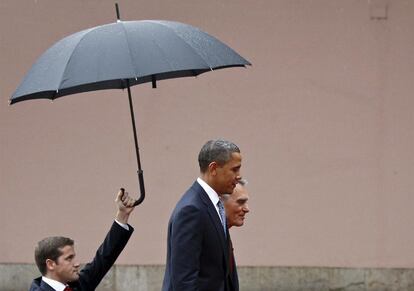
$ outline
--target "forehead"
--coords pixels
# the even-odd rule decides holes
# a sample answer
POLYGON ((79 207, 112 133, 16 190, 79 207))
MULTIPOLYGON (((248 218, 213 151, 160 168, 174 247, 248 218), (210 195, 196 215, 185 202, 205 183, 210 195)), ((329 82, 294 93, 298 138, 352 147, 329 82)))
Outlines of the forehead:
POLYGON ((245 187, 244 187, 239 184, 237 184, 232 195, 231 195, 234 200, 248 200, 249 196, 247 191, 245 187))
POLYGON ((240 165, 242 160, 242 158, 241 154, 237 152, 232 152, 234 153, 231 153, 230 159, 226 164, 226 165, 233 166, 240 165))
POLYGON ((61 248, 58 249, 60 250, 62 254, 61 257, 66 257, 72 255, 76 254, 75 253, 75 251, 74 246, 66 245, 68 246, 65 246, 61 248))

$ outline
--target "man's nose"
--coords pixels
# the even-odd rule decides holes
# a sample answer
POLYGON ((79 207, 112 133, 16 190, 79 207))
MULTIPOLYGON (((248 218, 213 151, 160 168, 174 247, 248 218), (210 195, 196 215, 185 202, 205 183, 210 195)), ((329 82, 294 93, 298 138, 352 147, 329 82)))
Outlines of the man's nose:
POLYGON ((246 203, 243 208, 243 209, 246 213, 250 211, 250 210, 247 203, 246 203))
POLYGON ((79 262, 75 262, 74 265, 74 267, 79 268, 80 267, 80 263, 79 262))

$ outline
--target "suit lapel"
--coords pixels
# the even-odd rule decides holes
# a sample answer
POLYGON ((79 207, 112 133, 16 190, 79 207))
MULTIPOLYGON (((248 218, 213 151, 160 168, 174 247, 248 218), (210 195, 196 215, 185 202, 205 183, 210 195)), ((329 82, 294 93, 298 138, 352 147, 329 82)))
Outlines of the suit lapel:
POLYGON ((221 243, 222 249, 225 257, 226 267, 228 270, 228 246, 226 238, 224 233, 222 224, 214 205, 213 204, 205 191, 200 185, 197 181, 193 184, 193 186, 201 198, 202 202, 206 205, 207 212, 215 227, 217 235, 218 236, 221 243))

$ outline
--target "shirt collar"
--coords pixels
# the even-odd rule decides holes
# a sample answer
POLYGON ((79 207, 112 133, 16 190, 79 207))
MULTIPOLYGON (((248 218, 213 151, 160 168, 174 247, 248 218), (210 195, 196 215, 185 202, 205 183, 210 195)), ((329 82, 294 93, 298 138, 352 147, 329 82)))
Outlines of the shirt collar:
POLYGON ((42 280, 53 288, 54 290, 59 291, 63 291, 65 289, 66 285, 58 281, 48 278, 44 276, 42 276, 42 280))
POLYGON ((213 204, 213 205, 217 207, 217 204, 219 200, 219 196, 218 195, 213 188, 212 188, 203 180, 199 177, 198 176, 197 181, 200 185, 205 191, 209 197, 213 204))

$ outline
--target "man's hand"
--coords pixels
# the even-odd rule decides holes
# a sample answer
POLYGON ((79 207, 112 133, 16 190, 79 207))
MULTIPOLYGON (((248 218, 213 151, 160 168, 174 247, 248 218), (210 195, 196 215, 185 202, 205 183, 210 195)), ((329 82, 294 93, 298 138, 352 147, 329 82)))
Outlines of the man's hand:
POLYGON ((121 223, 127 224, 130 213, 135 209, 134 204, 137 200, 130 197, 129 198, 128 192, 127 192, 122 188, 121 188, 118 193, 116 198, 115 201, 117 205, 118 209, 116 216, 116 220, 121 223))

